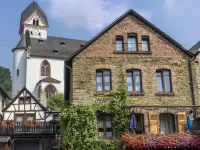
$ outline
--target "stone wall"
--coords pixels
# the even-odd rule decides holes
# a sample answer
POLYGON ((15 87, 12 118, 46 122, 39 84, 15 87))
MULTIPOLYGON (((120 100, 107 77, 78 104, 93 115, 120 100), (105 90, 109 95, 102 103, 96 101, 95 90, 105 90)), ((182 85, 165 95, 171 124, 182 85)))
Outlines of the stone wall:
POLYGON ((129 15, 122 20, 108 31, 101 36, 83 51, 75 57, 72 64, 73 70, 73 99, 74 103, 90 103, 96 100, 102 99, 102 97, 99 97, 96 91, 96 69, 110 69, 112 77, 112 90, 116 90, 120 83, 120 66, 122 66, 124 72, 128 69, 141 69, 142 75, 142 87, 143 91, 142 95, 135 96, 131 96, 134 105, 192 105, 191 92, 190 88, 189 79, 188 62, 190 58, 178 48, 161 35, 135 17, 129 15), (166 95, 156 95, 156 69, 164 69, 171 69, 172 89, 172 94, 166 95), (137 33, 138 43, 138 53, 128 53, 127 38, 127 33, 137 33), (124 37, 124 43, 125 53, 120 53, 116 52, 115 40, 117 35, 120 35, 124 37), (142 53, 141 36, 148 36, 150 41, 150 52, 146 53, 142 53))

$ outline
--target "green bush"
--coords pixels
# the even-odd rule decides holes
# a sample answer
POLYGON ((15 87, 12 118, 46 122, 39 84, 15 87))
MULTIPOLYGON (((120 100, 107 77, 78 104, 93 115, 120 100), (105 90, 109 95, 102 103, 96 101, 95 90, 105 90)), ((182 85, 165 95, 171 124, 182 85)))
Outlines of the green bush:
POLYGON ((62 108, 64 108, 64 95, 61 93, 57 93, 49 97, 47 104, 47 108, 51 110, 61 111, 62 108))
POLYGON ((125 109, 120 108, 125 105, 129 105, 131 103, 129 99, 129 95, 127 89, 126 83, 123 73, 121 75, 122 83, 118 89, 109 93, 105 93, 105 96, 112 95, 110 102, 106 103, 102 102, 96 102, 90 105, 68 105, 62 112, 60 116, 60 122, 62 137, 62 143, 63 149, 68 150, 117 150, 119 146, 119 140, 121 133, 122 133, 128 130, 128 118, 129 112, 125 109), (115 133, 115 137, 111 140, 101 140, 97 138, 98 131, 97 118, 98 112, 112 114, 113 118, 113 126, 115 133))

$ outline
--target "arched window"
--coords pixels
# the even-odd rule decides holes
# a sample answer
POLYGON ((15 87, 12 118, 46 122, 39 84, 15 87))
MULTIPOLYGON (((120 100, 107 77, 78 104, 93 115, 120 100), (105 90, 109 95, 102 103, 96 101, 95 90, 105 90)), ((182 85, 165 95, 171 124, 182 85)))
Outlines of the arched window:
POLYGON ((56 93, 56 89, 53 85, 49 85, 45 88, 46 96, 47 99, 52 95, 56 93))
POLYGON ((175 118, 173 114, 167 113, 162 113, 164 114, 160 114, 160 133, 163 134, 170 134, 175 132, 175 118))
POLYGON ((41 65, 41 76, 50 76, 50 72, 51 68, 50 70, 50 65, 48 61, 46 60, 44 60, 41 65))

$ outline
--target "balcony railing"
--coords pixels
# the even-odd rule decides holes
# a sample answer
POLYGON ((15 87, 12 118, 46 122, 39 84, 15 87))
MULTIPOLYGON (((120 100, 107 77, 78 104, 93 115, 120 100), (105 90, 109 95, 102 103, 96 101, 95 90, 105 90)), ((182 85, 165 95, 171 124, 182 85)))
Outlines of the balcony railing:
POLYGON ((0 134, 22 134, 20 133, 27 134, 55 134, 59 132, 59 125, 57 123, 43 122, 38 122, 37 125, 26 125, 22 122, 18 122, 13 124, 2 124, 2 121, 0 124, 0 134))

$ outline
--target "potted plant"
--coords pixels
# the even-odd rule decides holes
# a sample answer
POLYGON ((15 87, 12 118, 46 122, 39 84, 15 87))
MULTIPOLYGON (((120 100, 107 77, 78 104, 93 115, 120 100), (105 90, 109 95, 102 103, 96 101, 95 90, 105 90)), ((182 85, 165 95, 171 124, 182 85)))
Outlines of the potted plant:
POLYGON ((2 127, 5 128, 11 128, 16 127, 16 122, 13 120, 4 120, 2 123, 2 127))

